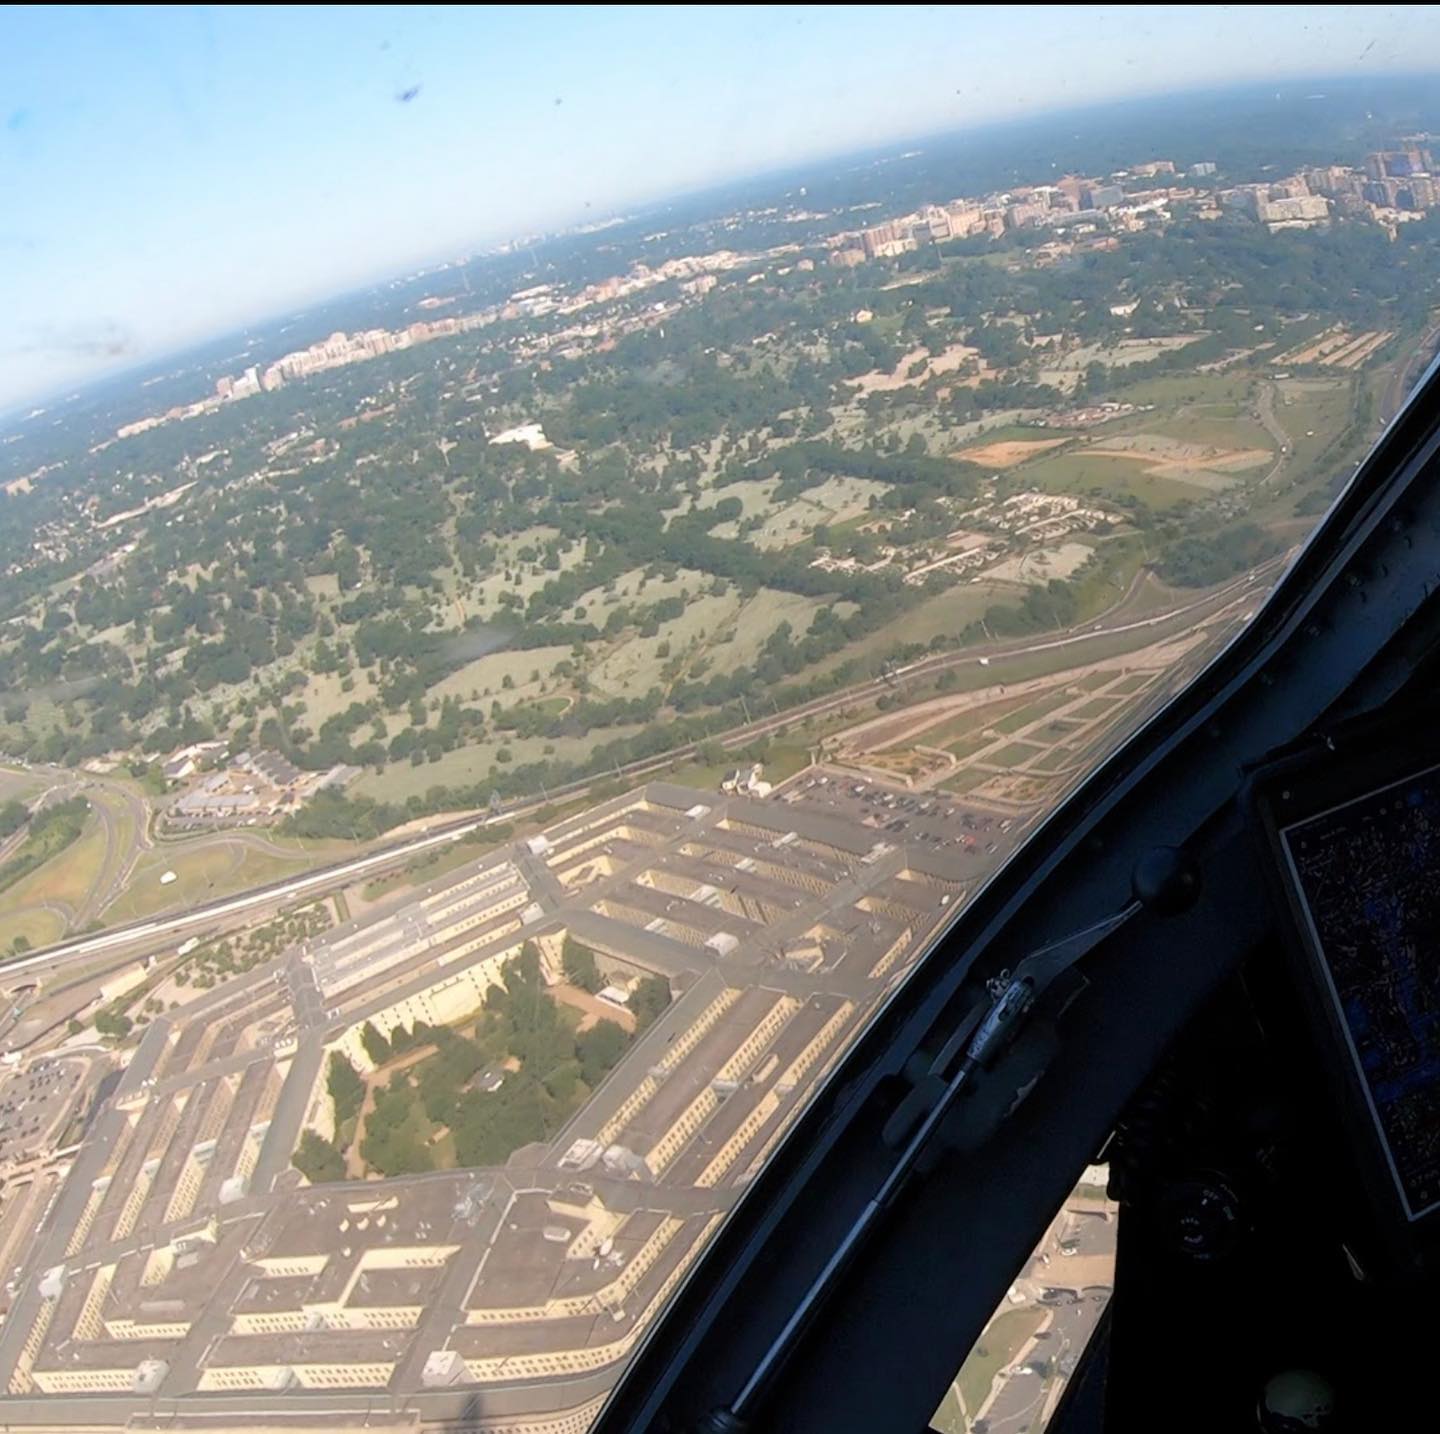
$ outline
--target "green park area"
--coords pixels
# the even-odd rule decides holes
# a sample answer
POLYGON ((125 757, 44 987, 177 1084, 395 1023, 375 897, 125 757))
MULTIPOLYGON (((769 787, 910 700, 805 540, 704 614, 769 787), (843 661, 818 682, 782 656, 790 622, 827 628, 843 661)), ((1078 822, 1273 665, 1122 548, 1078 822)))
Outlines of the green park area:
POLYGON ((29 823, 21 843, 0 866, 0 951, 18 952, 59 939, 81 909, 102 869, 107 847, 105 828, 84 797, 76 797, 48 806, 31 818, 23 804, 13 799, 0 808, 0 835, 14 837, 29 823))
POLYGON ((339 858, 330 851, 317 851, 313 857, 282 855, 241 835, 208 837, 192 842, 161 845, 142 854, 121 893, 104 911, 107 923, 118 923, 179 909, 301 873, 323 860, 339 858), (164 875, 174 872, 173 881, 163 881, 164 875))
POLYGON ((1012 472, 1030 486, 1052 493, 1096 496, 1111 500, 1138 499, 1152 509, 1163 511, 1204 495, 1204 488, 1157 473, 1139 454, 1094 453, 1080 450, 1037 459, 1012 472))
MULTIPOLYGON (((588 1025, 575 1008, 558 1003, 544 986, 538 951, 528 942, 505 969, 504 984, 491 990, 483 1009, 455 1027, 399 1026, 387 1037, 367 1022, 360 1037, 376 1069, 367 1081, 342 1052, 332 1053, 326 1084, 335 1106, 336 1128, 332 1141, 307 1130, 294 1155, 294 1165, 313 1182, 336 1180, 372 1173, 391 1176, 434 1170, 500 1164, 522 1146, 550 1138, 564 1125, 671 999, 669 985, 661 976, 642 979, 631 994, 629 1008, 637 1026, 634 1037, 617 1021, 599 1019, 588 1025)), ((571 941, 565 951, 565 975, 572 983, 598 989, 602 981, 592 952, 571 941)))

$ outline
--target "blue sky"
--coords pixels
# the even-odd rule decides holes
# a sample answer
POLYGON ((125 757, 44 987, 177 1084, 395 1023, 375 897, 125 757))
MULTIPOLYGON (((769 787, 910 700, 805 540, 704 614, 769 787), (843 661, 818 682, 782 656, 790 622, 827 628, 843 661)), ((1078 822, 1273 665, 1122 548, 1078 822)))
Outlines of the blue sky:
POLYGON ((1011 8, 1007 7, 661 8, 6 8, 0 11, 0 409, 346 287, 519 233, 602 214, 620 205, 818 155, 1090 100, 1270 77, 1440 68, 1440 11, 1433 7, 1011 8))

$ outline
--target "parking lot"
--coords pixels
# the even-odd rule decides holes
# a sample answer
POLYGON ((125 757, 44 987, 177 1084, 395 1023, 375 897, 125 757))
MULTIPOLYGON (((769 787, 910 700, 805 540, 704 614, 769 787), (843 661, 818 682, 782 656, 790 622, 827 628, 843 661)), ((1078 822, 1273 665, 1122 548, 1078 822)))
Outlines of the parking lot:
POLYGON ((1019 839, 1018 821, 967 805, 963 800, 938 791, 913 791, 832 769, 821 769, 787 787, 779 799, 789 805, 820 812, 875 831, 877 840, 916 844, 962 857, 989 858, 991 864, 1010 851, 1019 839))
POLYGON ((61 1061, 47 1059, 38 1061, 26 1069, 9 1075, 0 1085, 0 1167, 42 1152, 46 1135, 68 1115, 84 1073, 83 1063, 77 1060, 61 1061))

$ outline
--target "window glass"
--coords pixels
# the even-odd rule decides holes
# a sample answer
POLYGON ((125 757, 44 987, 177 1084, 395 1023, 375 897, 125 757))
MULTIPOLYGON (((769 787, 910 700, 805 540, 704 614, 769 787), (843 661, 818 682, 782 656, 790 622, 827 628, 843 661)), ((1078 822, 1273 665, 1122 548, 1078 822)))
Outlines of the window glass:
MULTIPOLYGON (((0 79, 0 1396, 69 1421, 82 1394, 122 1422, 158 1396, 185 1420, 221 1393, 288 1419, 385 1403, 432 1421, 492 1416, 553 1434, 583 1429, 697 1257, 882 1003, 1054 805, 1239 632, 1402 403, 1440 337, 1433 12, 1247 10, 1243 54, 1209 10, 1014 9, 159 8, 7 9, 0 79)), ((1098 1305, 1042 1299, 1114 1232, 1080 1195, 1047 1246, 949 1403, 974 1420, 995 1401, 1043 1416, 1098 1305)))
POLYGON ((941 1434, 1002 1434, 1036 1434, 1047 1426, 1112 1295, 1119 1207, 1105 1195, 1109 1169, 1103 1165, 1089 1167, 1027 1260, 965 1360, 930 1425, 941 1434))

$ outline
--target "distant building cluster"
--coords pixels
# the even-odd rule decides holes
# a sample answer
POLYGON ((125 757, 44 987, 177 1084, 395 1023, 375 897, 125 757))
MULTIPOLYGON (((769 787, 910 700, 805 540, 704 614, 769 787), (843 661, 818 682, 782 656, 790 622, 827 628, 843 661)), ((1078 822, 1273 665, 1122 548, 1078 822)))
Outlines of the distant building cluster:
POLYGON ((164 814, 167 827, 176 830, 266 822, 293 811, 324 788, 344 785, 356 775, 358 769, 340 764, 323 772, 301 770, 279 753, 271 751, 245 752, 230 760, 223 741, 189 744, 171 755, 161 767, 166 782, 174 787, 198 777, 174 800, 164 814))
MULTIPOLYGON (((842 269, 902 256, 924 245, 1044 228, 1084 239, 1094 248, 1114 248, 1117 235, 1169 222, 1176 203, 1203 220, 1238 214, 1276 231, 1325 225, 1336 216, 1373 221, 1394 235, 1399 224, 1418 218, 1438 203, 1431 151, 1417 139, 1400 148, 1370 153, 1361 167, 1316 166, 1277 181, 1215 188, 1216 162, 1201 160, 1182 167, 1170 159, 1149 159, 1107 176, 1066 175, 1050 184, 1021 186, 976 197, 958 197, 862 228, 842 231, 826 240, 829 264, 842 269)), ((578 314, 593 307, 632 299, 660 285, 673 284, 680 303, 700 301, 716 288, 721 274, 767 261, 786 261, 801 248, 791 243, 750 255, 727 250, 676 257, 653 266, 642 263, 569 293, 549 283, 511 293, 506 302, 469 313, 414 322, 400 329, 333 333, 326 340, 217 380, 214 395, 119 427, 116 438, 127 438, 169 422, 214 411, 220 405, 278 389, 290 381, 501 322, 578 314)), ((572 358, 611 347, 621 336, 660 324, 678 303, 670 299, 640 305, 602 324, 592 320, 512 340, 517 359, 572 358)), ((1036 263, 1051 262, 1069 249, 1056 242, 1056 253, 1037 250, 1036 263)), ((427 298, 419 304, 429 312, 454 300, 427 298)), ((792 267, 809 271, 814 260, 796 257, 792 267)))
POLYGON ((1311 193, 1306 180, 1299 175, 1271 184, 1248 184, 1223 191, 1220 197, 1223 208, 1238 211, 1274 230, 1312 226, 1329 221, 1331 206, 1325 197, 1311 193))
MULTIPOLYGON (((941 243, 983 234, 996 238, 1011 230, 1046 227, 1083 233, 1099 229, 1131 231, 1171 218, 1171 204, 1192 203, 1201 218, 1214 218, 1225 212, 1243 214, 1275 231, 1324 225, 1337 213, 1391 228, 1434 207, 1438 199, 1430 150, 1420 146, 1369 154, 1362 169, 1333 166, 1312 168, 1276 182, 1245 184, 1218 190, 1189 183, 1173 185, 1152 182, 1181 176, 1181 168, 1169 159, 1148 160, 1109 177, 1065 176, 1053 184, 1030 186, 924 208, 867 228, 835 236, 829 259, 834 267, 852 267, 870 261, 896 258, 929 243, 941 243), (1140 187, 1125 187, 1136 179, 1148 182, 1140 187)), ((1211 180, 1219 171, 1215 161, 1197 161, 1183 171, 1186 181, 1211 180)))
MULTIPOLYGON (((1119 175, 1103 178, 1068 175, 1051 185, 1023 186, 977 198, 958 198, 943 205, 928 205, 917 211, 862 230, 837 236, 829 259, 832 265, 849 268, 870 260, 895 258, 928 243, 940 243, 982 235, 998 238, 1008 230, 1042 227, 1067 227, 1105 218, 1123 228, 1136 227, 1146 214, 1159 214, 1170 200, 1196 198, 1195 190, 1147 187, 1133 195, 1127 194, 1122 183, 1127 177, 1150 179, 1180 173, 1172 160, 1146 161, 1119 175)), ((1207 177, 1217 172, 1214 162, 1192 164, 1188 172, 1191 177, 1207 177)))
MULTIPOLYGON (((716 286, 718 274, 756 261, 797 252, 799 246, 787 245, 752 256, 723 249, 706 255, 681 256, 654 266, 636 262, 627 273, 589 284, 568 298, 552 284, 537 285, 512 294, 506 302, 466 314, 415 322, 397 330, 373 329, 353 334, 337 331, 324 340, 285 355, 267 365, 251 365, 238 375, 217 378, 214 395, 120 426, 115 436, 123 440, 169 423, 211 413, 224 404, 278 390, 288 382, 502 322, 578 313, 595 305, 623 300, 675 280, 683 299, 700 300, 716 286)), ((592 342, 608 348, 620 335, 659 323, 675 304, 658 303, 604 331, 593 325, 577 325, 535 337, 519 346, 517 356, 527 360, 550 352, 560 357, 579 357, 592 342)), ((796 267, 813 269, 813 261, 801 259, 796 267)), ((438 306, 423 299, 419 306, 430 310, 438 306)))

